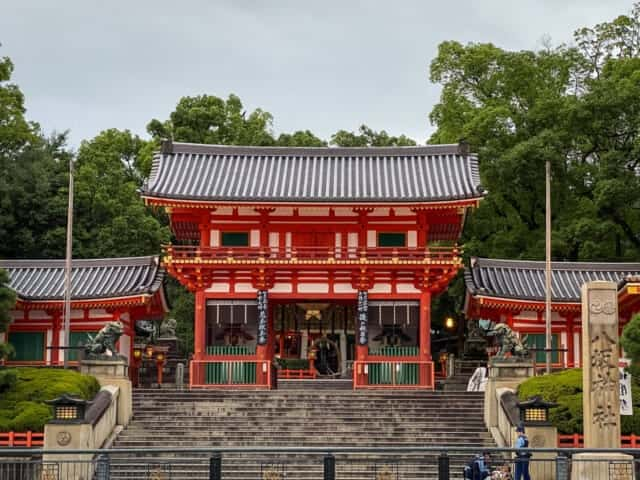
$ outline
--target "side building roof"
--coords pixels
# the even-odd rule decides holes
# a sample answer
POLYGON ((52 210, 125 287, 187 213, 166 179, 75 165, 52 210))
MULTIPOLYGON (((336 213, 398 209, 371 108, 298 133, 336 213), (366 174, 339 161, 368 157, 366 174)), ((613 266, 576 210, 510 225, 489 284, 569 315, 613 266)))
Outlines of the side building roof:
MULTIPOLYGON (((516 300, 545 301, 545 261, 528 261, 493 259, 472 257, 470 268, 465 268, 465 280, 468 292, 473 296, 481 296, 516 300)), ((598 280, 611 281, 617 284, 630 277, 640 276, 640 263, 561 262, 552 262, 552 300, 558 302, 580 303, 581 299, 581 286, 586 282, 598 280)))
MULTIPOLYGON (((145 257, 136 257, 78 260, 72 261, 71 296, 73 300, 85 300, 118 298, 148 294, 153 296, 159 289, 164 298, 162 286, 165 272, 160 266, 159 256, 147 256, 145 257)), ((0 260, 0 267, 8 272, 10 278, 9 285, 16 293, 19 299, 26 301, 63 301, 64 294, 65 260, 0 260)))
POLYGON ((150 178, 143 190, 143 196, 150 198, 211 202, 373 202, 416 203, 475 199, 483 197, 476 156, 467 152, 464 145, 437 145, 414 147, 377 147, 355 148, 303 147, 255 147, 208 145, 165 142, 154 160, 150 178))

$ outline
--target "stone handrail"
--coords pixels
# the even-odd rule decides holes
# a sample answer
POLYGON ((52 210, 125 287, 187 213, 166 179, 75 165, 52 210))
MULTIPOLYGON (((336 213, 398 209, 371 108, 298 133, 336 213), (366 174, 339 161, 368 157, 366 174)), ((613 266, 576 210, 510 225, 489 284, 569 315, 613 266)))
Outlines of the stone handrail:
MULTIPOLYGON (((120 388, 112 385, 105 385, 96 396, 93 403, 86 411, 84 420, 80 423, 46 423, 45 428, 45 449, 59 451, 81 449, 96 449, 104 447, 116 430, 120 392, 120 388)), ((43 458, 43 463, 55 463, 60 460, 59 478, 64 478, 68 480, 76 480, 92 478, 93 473, 92 454, 78 454, 74 458, 82 468, 77 468, 73 462, 64 461, 70 457, 60 454, 45 454, 43 458)))

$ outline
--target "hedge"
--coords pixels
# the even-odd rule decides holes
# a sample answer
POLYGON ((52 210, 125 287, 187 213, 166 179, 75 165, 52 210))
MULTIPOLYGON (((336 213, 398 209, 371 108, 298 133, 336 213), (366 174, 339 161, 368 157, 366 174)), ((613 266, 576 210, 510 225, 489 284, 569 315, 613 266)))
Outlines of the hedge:
POLYGON ((72 370, 30 367, 6 368, 0 369, 0 432, 14 431, 21 432, 29 430, 39 432, 44 430, 45 423, 52 418, 52 408, 43 402, 56 398, 65 393, 76 395, 87 400, 92 399, 100 389, 99 384, 95 378, 72 370))
MULTIPOLYGON (((550 420, 558 429, 558 433, 565 434, 583 433, 583 421, 582 410, 583 404, 582 369, 573 369, 528 379, 518 387, 518 396, 520 400, 525 400, 537 394, 547 401, 558 403, 558 407, 550 409, 550 420)), ((632 416, 621 416, 621 434, 640 434, 640 409, 634 407, 632 416)), ((640 399, 640 386, 633 380, 632 385, 632 398, 635 403, 640 399)))

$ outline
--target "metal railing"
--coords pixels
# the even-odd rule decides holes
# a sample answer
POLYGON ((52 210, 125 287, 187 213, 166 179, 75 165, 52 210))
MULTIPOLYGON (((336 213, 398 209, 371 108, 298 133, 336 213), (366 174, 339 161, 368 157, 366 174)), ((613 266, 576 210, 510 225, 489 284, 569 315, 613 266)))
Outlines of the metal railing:
POLYGON ((162 248, 164 261, 168 263, 188 263, 192 262, 215 263, 246 262, 250 263, 305 262, 324 261, 353 263, 364 259, 389 263, 402 261, 428 263, 453 263, 459 256, 460 250, 454 247, 433 246, 428 248, 400 247, 313 247, 223 247, 179 246, 165 244, 162 248))
POLYGON ((435 375, 433 362, 407 358, 399 358, 389 357, 389 359, 381 360, 375 360, 355 361, 353 368, 353 388, 377 388, 381 389, 388 388, 410 388, 435 389, 435 375))
MULTIPOLYGON (((126 479, 199 480, 233 480, 240 479, 299 480, 313 478, 366 480, 414 480, 423 479, 444 480, 463 479, 465 466, 473 470, 478 448, 457 446, 360 448, 323 446, 325 447, 271 447, 167 448, 57 451, 0 449, 0 478, 15 480, 107 480, 126 479)), ((486 463, 492 479, 502 480, 513 478, 518 470, 527 469, 533 479, 568 480, 572 478, 583 478, 591 480, 608 480, 614 478, 632 478, 640 469, 640 451, 632 449, 577 450, 573 449, 528 449, 529 457, 517 457, 514 449, 494 448, 484 450, 488 455, 486 463), (575 454, 593 453, 591 458, 575 454)))

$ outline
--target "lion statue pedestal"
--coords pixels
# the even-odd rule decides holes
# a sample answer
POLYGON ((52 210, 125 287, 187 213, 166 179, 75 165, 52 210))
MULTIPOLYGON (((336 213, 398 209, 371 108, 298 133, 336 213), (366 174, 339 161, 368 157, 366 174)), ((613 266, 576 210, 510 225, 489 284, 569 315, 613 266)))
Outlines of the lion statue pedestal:
POLYGON ((85 358, 80 361, 80 372, 95 377, 102 386, 111 385, 119 388, 117 419, 118 425, 127 426, 132 416, 132 385, 129 377, 128 366, 128 359, 124 356, 117 353, 115 345, 123 331, 122 324, 118 322, 108 322, 95 337, 90 338, 89 343, 85 347, 85 358))

